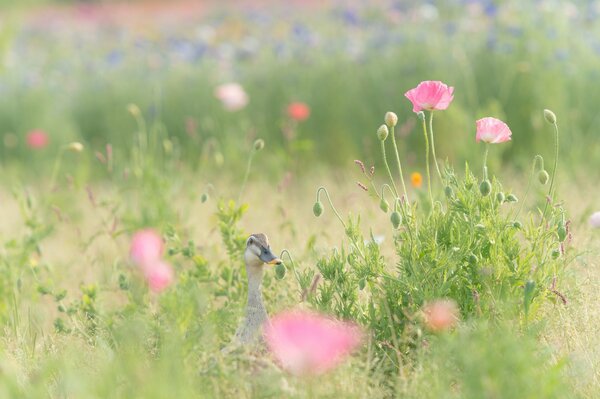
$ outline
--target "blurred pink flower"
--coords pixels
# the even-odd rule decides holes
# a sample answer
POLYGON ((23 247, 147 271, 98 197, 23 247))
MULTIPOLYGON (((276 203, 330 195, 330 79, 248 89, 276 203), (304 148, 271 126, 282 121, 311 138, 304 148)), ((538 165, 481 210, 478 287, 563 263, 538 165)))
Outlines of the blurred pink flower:
POLYGON ((293 102, 288 105, 287 110, 287 115, 292 119, 299 122, 303 121, 309 118, 311 112, 310 107, 306 104, 302 102, 293 102))
POLYGON ((236 83, 227 83, 218 86, 214 92, 215 97, 221 101, 224 107, 228 111, 237 111, 243 109, 247 105, 249 101, 249 97, 240 84, 236 83))
POLYGON ((27 146, 33 149, 41 149, 46 147, 49 143, 49 138, 46 132, 40 129, 36 129, 29 132, 26 136, 26 140, 27 146))
POLYGON ((453 94, 454 88, 448 86, 440 81, 423 81, 416 87, 406 92, 405 95, 413 104, 413 112, 418 112, 422 110, 426 110, 430 111, 437 110, 446 110, 453 99, 453 94))
POLYGON ((147 264, 159 260, 163 253, 163 242, 161 237, 155 230, 149 229, 144 229, 135 233, 132 239, 130 247, 130 257, 132 261, 142 268, 147 264))
POLYGON ((478 142, 483 141, 487 143, 502 143, 511 140, 512 133, 510 129, 505 123, 498 119, 490 117, 486 117, 476 121, 476 141, 478 142))
POLYGON ((450 329, 456 324, 459 318, 459 310, 457 304, 452 300, 445 299, 443 300, 439 300, 426 304, 423 308, 423 312, 425 320, 425 323, 428 329, 434 332, 438 332, 450 329))
POLYGON ((151 290, 156 293, 160 293, 169 286, 173 282, 174 274, 172 267, 167 263, 160 260, 156 260, 141 265, 141 267, 148 284, 151 290))
POLYGON ((600 211, 599 211, 592 214, 589 219, 589 223, 591 227, 596 228, 600 228, 600 211))
POLYGON ((359 329, 355 326, 348 323, 337 321, 324 316, 305 311, 287 311, 274 317, 266 327, 264 333, 267 345, 278 360, 281 366, 293 374, 298 375, 323 373, 336 366, 360 344, 362 338, 359 329))

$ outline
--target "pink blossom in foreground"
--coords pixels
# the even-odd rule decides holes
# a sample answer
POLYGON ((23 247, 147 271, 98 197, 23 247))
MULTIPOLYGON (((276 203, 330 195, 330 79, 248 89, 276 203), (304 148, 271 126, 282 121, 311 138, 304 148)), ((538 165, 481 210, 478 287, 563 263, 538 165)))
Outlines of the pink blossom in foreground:
POLYGON ((149 286, 152 291, 156 293, 160 293, 172 283, 174 278, 174 273, 172 267, 167 263, 160 260, 142 264, 142 270, 149 286))
POLYGON ((596 228, 600 228, 600 211, 592 214, 589 219, 589 223, 591 227, 596 228))
POLYGON ((311 112, 310 107, 306 104, 302 102, 293 102, 288 105, 287 109, 287 113, 289 117, 293 120, 300 122, 305 120, 309 118, 311 112))
POLYGON ((26 142, 28 147, 32 149, 41 149, 46 147, 49 143, 49 138, 46 132, 40 129, 36 129, 29 132, 26 136, 26 142))
POLYGON ((135 233, 132 239, 130 247, 130 259, 139 266, 159 260, 163 253, 163 242, 161 237, 155 230, 149 229, 144 229, 135 233))
POLYGON ((413 104, 413 112, 418 112, 424 110, 432 111, 435 110, 443 110, 447 109, 453 99, 453 94, 454 88, 448 86, 440 81, 423 81, 416 87, 406 92, 405 95, 413 104))
POLYGON ((459 310, 457 304, 452 300, 438 300, 427 304, 423 307, 423 311, 426 327, 433 332, 438 332, 447 330, 453 327, 457 322, 459 318, 459 310))
POLYGON ((247 105, 249 101, 249 97, 240 84, 236 83, 227 83, 218 86, 214 92, 215 97, 221 101, 225 109, 229 111, 237 111, 243 109, 247 105))
POLYGON ((511 140, 512 133, 509 127, 502 121, 498 119, 490 117, 486 117, 476 121, 476 141, 478 142, 482 141, 488 143, 502 143, 511 140))
POLYGON ((334 320, 324 316, 304 311, 287 311, 274 317, 266 328, 264 333, 267 346, 277 359, 283 368, 296 375, 315 374, 324 373, 337 365, 361 343, 361 334, 357 327, 351 324, 334 320))

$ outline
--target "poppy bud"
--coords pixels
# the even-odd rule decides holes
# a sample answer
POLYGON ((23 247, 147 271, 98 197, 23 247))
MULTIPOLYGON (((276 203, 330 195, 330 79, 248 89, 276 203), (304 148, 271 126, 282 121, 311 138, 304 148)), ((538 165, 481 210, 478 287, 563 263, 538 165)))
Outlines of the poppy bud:
POLYGON ((541 184, 544 185, 548 182, 549 178, 549 175, 547 171, 545 170, 541 170, 538 174, 538 179, 541 184))
POLYGON ((420 121, 425 121, 425 115, 423 111, 419 111, 418 113, 417 111, 417 116, 420 121))
POLYGON ((263 149, 265 145, 265 144, 264 140, 260 139, 257 139, 254 143, 254 147, 255 151, 259 151, 263 149))
POLYGON ((503 192, 498 192, 496 195, 496 199, 501 205, 504 202, 505 198, 505 196, 503 192))
POLYGON ((83 151, 84 147, 80 142, 73 142, 68 145, 67 148, 70 151, 78 153, 83 151))
POLYGON ((567 232, 566 227, 565 227, 563 222, 561 220, 558 225, 557 232, 559 240, 559 242, 563 242, 566 238, 567 236, 567 232))
POLYGON ((397 229, 401 223, 402 219, 400 213, 397 211, 393 211, 390 217, 390 220, 394 228, 397 229))
POLYGON ((509 202, 515 203, 518 202, 518 198, 513 194, 509 194, 506 198, 506 201, 509 202))
POLYGON ((479 188, 480 188, 480 192, 484 197, 489 195, 491 192, 491 182, 490 184, 489 180, 485 180, 483 181, 482 181, 479 188))
POLYGON ((558 259, 560 255, 560 251, 558 249, 554 249, 551 253, 552 260, 553 259, 555 260, 558 259))
POLYGON ((513 227, 518 229, 522 228, 522 223, 518 221, 516 221, 513 223, 513 227))
POLYGON ((276 265, 275 270, 276 278, 279 280, 283 279, 285 277, 286 273, 286 268, 284 264, 282 263, 280 263, 276 265))
POLYGON ((544 117, 548 123, 552 124, 556 124, 556 116, 552 111, 548 109, 544 109, 543 113, 544 115, 544 117))
POLYGON ((366 280, 363 278, 364 279, 360 279, 358 283, 359 287, 359 288, 361 291, 365 288, 366 284, 366 280))
POLYGON ((389 209, 389 204, 383 197, 380 202, 380 209, 385 213, 387 213, 389 209))
POLYGON ((452 187, 448 186, 446 186, 444 190, 445 194, 447 198, 452 198, 454 193, 452 187))
POLYGON ((316 201, 313 207, 313 212, 316 217, 319 217, 323 212, 323 206, 321 202, 320 201, 316 201))
POLYGON ((389 130, 387 126, 385 125, 381 125, 377 131, 377 137, 378 137, 380 141, 385 141, 388 136, 389 132, 389 130))
POLYGON ((387 126, 391 128, 392 127, 396 126, 396 125, 398 121, 398 117, 395 113, 391 112, 387 112, 385 115, 384 120, 387 126))
POLYGON ((201 203, 206 203, 208 201, 209 197, 210 196, 206 193, 203 193, 200 198, 201 203))

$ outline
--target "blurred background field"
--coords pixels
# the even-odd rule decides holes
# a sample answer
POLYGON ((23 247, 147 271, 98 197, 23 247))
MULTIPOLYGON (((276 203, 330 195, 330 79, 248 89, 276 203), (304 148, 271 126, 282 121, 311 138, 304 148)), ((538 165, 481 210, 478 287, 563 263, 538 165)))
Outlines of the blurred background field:
MULTIPOLYGON (((598 230, 589 227, 589 215, 598 208, 600 84, 600 1, 516 0, 197 1, 0 0, 0 330, 0 397, 106 398, 225 397, 593 398, 600 392, 599 318, 598 230), (557 215, 564 209, 570 234, 559 243, 550 225, 539 252, 565 266, 549 287, 542 286, 532 321, 521 314, 525 281, 511 282, 519 295, 477 314, 462 309, 461 321, 453 332, 436 335, 421 328, 419 304, 398 302, 398 314, 381 316, 362 348, 349 361, 328 375, 303 380, 283 372, 268 358, 249 351, 226 356, 220 351, 229 343, 245 306, 246 274, 241 255, 248 233, 267 232, 275 253, 287 247, 296 262, 286 259, 287 275, 280 280, 268 269, 262 286, 269 314, 300 305, 327 310, 327 289, 343 310, 334 315, 345 318, 344 299, 363 322, 379 311, 364 305, 386 287, 383 276, 403 278, 400 231, 391 227, 389 214, 381 212, 372 189, 366 194, 355 182, 365 180, 354 160, 375 166, 374 184, 385 180, 376 132, 387 110, 398 113, 397 136, 411 200, 419 202, 414 214, 428 213, 423 134, 405 92, 424 80, 440 80, 455 88, 453 104, 434 118, 437 156, 449 159, 462 179, 465 161, 480 173, 484 146, 475 142, 475 120, 489 115, 504 120, 513 131, 512 141, 490 150, 489 172, 503 181, 503 194, 516 193, 522 203, 501 203, 504 230, 521 229, 515 242, 522 244, 528 231, 548 227, 536 221, 548 190, 534 179, 527 202, 524 195, 534 154, 543 154, 549 172, 553 159, 553 131, 541 110, 554 110, 561 130, 557 215), (160 294, 151 293, 127 253, 132 233, 148 226, 156 229, 165 241, 165 257, 175 270, 173 285, 160 294), (311 212, 317 186, 327 186, 343 218, 363 218, 358 233, 380 273, 366 282, 351 271, 349 229, 341 226, 323 198, 327 211, 317 220, 311 212), (298 304, 307 294, 295 279, 297 270, 308 283, 339 254, 349 291, 331 293, 335 278, 321 282, 310 301, 298 304), (240 188, 250 153, 255 155, 245 192, 240 188), (240 96, 233 105, 220 94, 225 84, 240 96), (515 209, 523 204, 522 225, 516 228, 515 209), (264 150, 253 152, 257 138, 265 141, 264 150), (518 312, 502 312, 516 303, 518 312), (422 180, 408 179, 416 171, 422 180)), ((454 198, 434 179, 434 194, 446 212, 454 198)), ((490 270, 479 253, 481 275, 490 270)), ((475 303, 476 291, 459 299, 475 303)), ((473 200, 483 202, 475 185, 473 200)))
POLYGON ((257 137, 264 137, 270 150, 270 168, 306 171, 308 165, 347 167, 350 159, 372 159, 374 129, 387 109, 400 116, 401 154, 413 168, 423 168, 422 139, 404 92, 424 79, 439 79, 457 88, 453 107, 436 120, 439 157, 462 161, 478 151, 473 139, 475 119, 491 114, 506 121, 514 132, 513 143, 502 149, 501 162, 519 168, 526 166, 535 153, 547 154, 552 148, 540 111, 548 107, 558 113, 566 144, 563 157, 571 169, 598 170, 599 152, 594 150, 597 140, 600 60, 599 3, 592 1, 413 1, 340 2, 150 2, 41 1, 6 3, 1 15, 0 134, 4 137, 0 152, 3 164, 35 164, 37 159, 54 157, 53 147, 78 139, 95 152, 110 144, 117 149, 130 144, 136 121, 126 112, 127 104, 136 103, 149 123, 158 123, 187 168, 216 172, 214 162, 201 162, 211 156, 224 161, 224 167, 240 168, 238 155, 257 137), (239 82, 248 94, 249 102, 244 109, 228 113, 214 95, 215 87, 226 82, 239 82), (25 134, 34 129, 43 129, 51 136, 50 150, 30 154, 25 144, 25 134), (285 112, 287 104, 297 101, 306 103, 311 111, 309 119, 292 127, 285 112), (302 159, 302 169, 294 159, 302 159))

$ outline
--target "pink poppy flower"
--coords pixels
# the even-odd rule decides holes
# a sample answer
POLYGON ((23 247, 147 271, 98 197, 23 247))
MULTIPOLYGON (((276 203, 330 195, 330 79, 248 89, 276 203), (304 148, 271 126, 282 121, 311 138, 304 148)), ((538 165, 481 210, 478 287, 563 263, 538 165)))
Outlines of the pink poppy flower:
POLYGON ((132 239, 130 247, 130 259, 139 266, 156 261, 163 255, 163 242, 161 237, 155 230, 149 229, 144 229, 135 233, 132 239))
POLYGON ((510 129, 505 123, 498 119, 490 117, 486 117, 476 121, 476 141, 478 142, 482 141, 488 143, 502 143, 511 140, 512 133, 510 129))
POLYGON ((249 97, 240 84, 236 83, 227 83, 219 86, 215 89, 214 93, 215 97, 221 101, 224 107, 228 111, 237 111, 243 109, 247 105, 249 101, 249 97))
POLYGON ((453 99, 453 94, 454 88, 448 86, 440 81, 423 81, 416 87, 406 92, 405 95, 413 104, 413 112, 419 112, 422 110, 434 111, 432 110, 443 110, 447 109, 453 99))
POLYGON ((305 120, 309 118, 311 112, 310 107, 306 104, 302 102, 293 102, 288 105, 287 110, 287 115, 293 120, 300 122, 305 120))
POLYGON ((173 283, 174 276, 173 268, 167 263, 160 260, 142 264, 142 271, 151 290, 156 293, 160 293, 173 283))
POLYGON ((594 228, 600 228, 600 211, 593 213, 590 217, 589 222, 590 226, 594 228))
POLYGON ((267 346, 277 359, 283 368, 296 375, 315 374, 321 374, 336 366, 360 344, 362 338, 359 329, 355 326, 348 323, 337 321, 324 316, 305 311, 288 311, 275 316, 266 327, 264 333, 267 346))
POLYGON ((438 300, 427 304, 423 307, 423 311, 426 327, 433 332, 438 332, 447 330, 453 327, 457 322, 459 318, 459 310, 457 304, 451 300, 438 300))
POLYGON ((27 133, 26 140, 27 146, 32 149, 41 149, 46 147, 49 143, 49 138, 46 132, 40 129, 36 129, 27 133))

